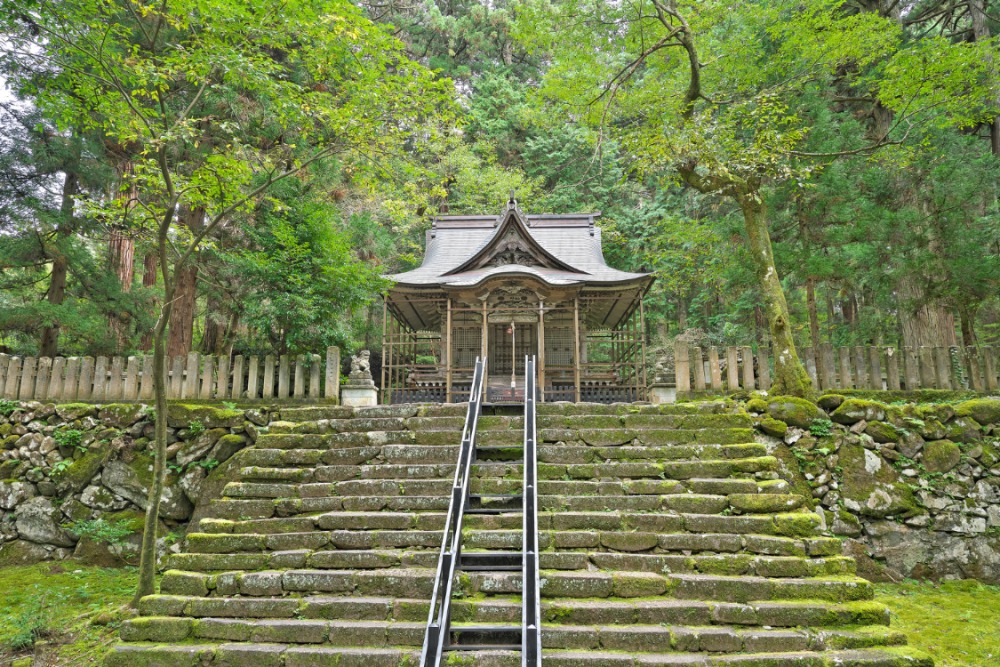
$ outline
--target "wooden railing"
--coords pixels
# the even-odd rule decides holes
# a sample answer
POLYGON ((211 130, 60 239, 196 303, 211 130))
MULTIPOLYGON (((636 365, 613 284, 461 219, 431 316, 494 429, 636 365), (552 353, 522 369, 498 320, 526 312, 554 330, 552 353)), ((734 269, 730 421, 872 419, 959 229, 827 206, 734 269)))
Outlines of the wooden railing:
MULTIPOLYGON (((827 344, 817 348, 802 348, 799 353, 815 387, 822 390, 843 389, 908 390, 925 389, 996 391, 999 385, 1000 348, 988 347, 834 347, 827 344)), ((759 348, 755 355, 750 347, 700 348, 677 343, 675 347, 676 388, 678 392, 754 389, 769 390, 771 385, 771 353, 765 348, 759 348)))
MULTIPOLYGON (((220 356, 201 355, 197 353, 167 359, 167 397, 174 399, 240 400, 253 399, 332 399, 338 396, 340 380, 340 353, 337 347, 329 347, 324 357, 313 355, 220 356)), ((147 401, 153 399, 153 359, 151 355, 123 357, 20 357, 0 354, 0 398, 11 400, 147 401)))

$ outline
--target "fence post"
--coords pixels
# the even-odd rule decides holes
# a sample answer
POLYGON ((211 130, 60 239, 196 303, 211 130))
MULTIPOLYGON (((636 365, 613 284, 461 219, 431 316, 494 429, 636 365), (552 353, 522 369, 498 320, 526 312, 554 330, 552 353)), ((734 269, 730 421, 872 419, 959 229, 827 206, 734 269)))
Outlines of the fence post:
POLYGON ((771 386, 770 368, 769 355, 767 346, 761 345, 758 351, 758 361, 760 377, 760 388, 765 391, 769 390, 771 386))
POLYGON ((880 349, 876 346, 870 346, 868 351, 869 355, 871 378, 870 384, 872 389, 883 390, 883 384, 881 364, 881 356, 880 349))
POLYGON ((275 360, 274 355, 266 355, 264 362, 264 370, 262 398, 272 398, 274 395, 274 382, 275 360))
POLYGON ((731 391, 735 391, 739 389, 739 372, 737 348, 729 345, 726 349, 727 373, 727 389, 731 391))
POLYGON ((319 355, 313 354, 308 355, 309 367, 308 397, 315 399, 320 398, 321 394, 320 378, 321 376, 321 361, 319 355))
POLYGON ((753 356, 751 348, 748 346, 743 346, 741 349, 743 363, 742 372, 744 389, 753 390, 755 386, 753 366, 753 356))
POLYGON ((215 391, 216 398, 221 400, 229 397, 228 389, 229 383, 230 360, 229 356, 224 354, 218 357, 216 386, 215 391))
POLYGON ((291 396, 290 385, 290 361, 289 357, 286 353, 285 355, 280 355, 279 360, 278 387, 278 398, 283 399, 287 398, 291 396))
POLYGON ((712 389, 717 391, 722 389, 722 385, 721 370, 719 361, 718 348, 715 346, 710 346, 709 351, 709 369, 711 380, 711 385, 712 389))
POLYGON ((325 398, 339 403, 340 371, 340 351, 338 347, 334 346, 327 347, 326 357, 325 380, 325 398))
POLYGON ((986 391, 994 391, 998 389, 997 374, 997 369, 995 359, 995 348, 991 347, 986 347, 982 349, 984 360, 984 368, 986 391))
POLYGON ((214 357, 210 355, 206 355, 201 360, 202 367, 200 389, 198 395, 201 399, 211 399, 214 386, 214 357))
POLYGON ((942 389, 952 389, 952 370, 951 357, 949 348, 938 346, 933 349, 934 355, 935 373, 937 377, 937 388, 942 389))
POLYGON ((63 386, 63 395, 64 399, 75 400, 79 397, 79 376, 82 369, 82 360, 76 357, 73 357, 67 360, 66 369, 66 374, 63 386))
POLYGON ((247 398, 254 399, 258 398, 259 376, 259 359, 255 354, 249 357, 248 368, 248 381, 247 398))
POLYGON ((38 360, 34 396, 36 400, 44 400, 49 397, 51 378, 51 371, 53 360, 48 357, 43 357, 38 360))
POLYGON ((936 373, 935 371, 933 349, 927 346, 921 346, 918 348, 919 370, 919 375, 920 383, 922 388, 933 388, 937 387, 936 373))
MULTIPOLYGON (((139 393, 140 399, 148 399, 153 397, 154 393, 154 377, 155 369, 152 355, 143 355, 142 360, 142 369, 140 379, 140 388, 139 393)), ((169 384, 165 384, 165 388, 169 389, 169 384)), ((170 378, 165 378, 165 382, 170 378)))
POLYGON ((913 347, 905 346, 903 349, 903 355, 905 378, 906 384, 904 389, 911 391, 919 388, 921 377, 918 350, 913 347))
POLYGON ((107 358, 103 356, 97 356, 94 366, 93 375, 93 390, 90 398, 96 401, 102 401, 106 398, 107 392, 107 358))
POLYGON ((890 390, 900 390, 899 360, 896 348, 890 346, 886 348, 886 368, 887 388, 890 390))
POLYGON ((242 355, 236 355, 233 363, 232 376, 232 385, 230 397, 235 400, 243 397, 244 375, 244 359, 242 355))
POLYGON ((81 360, 79 385, 77 398, 84 400, 91 400, 94 394, 95 362, 94 358, 90 357, 85 357, 81 360))
MULTIPOLYGON (((123 383, 124 361, 121 356, 116 356, 111 359, 110 370, 110 380, 107 386, 106 398, 109 400, 122 400, 122 395, 123 383)), ((130 396, 129 398, 135 398, 130 396)))
POLYGON ((969 388, 979 391, 984 391, 983 373, 981 372, 979 348, 968 346, 965 350, 969 379, 969 388))
POLYGON ((127 360, 125 375, 125 381, 123 390, 125 398, 129 400, 139 400, 139 359, 135 356, 129 356, 127 360))
POLYGON ((705 391, 706 387, 706 383, 704 361, 701 348, 697 346, 691 347, 691 357, 694 370, 694 380, 693 391, 705 391))
POLYGON ((839 366, 839 383, 838 388, 843 389, 849 389, 853 388, 853 377, 851 367, 851 361, 850 348, 844 347, 840 347, 837 351, 839 366))
MULTIPOLYGON (((53 359, 48 392, 48 398, 55 400, 61 400, 63 397, 63 374, 65 370, 66 359, 62 357, 57 357, 53 359)), ((0 359, 0 366, 2 366, 2 359, 0 359)))
POLYGON ((303 359, 303 355, 296 355, 295 360, 294 375, 292 384, 293 390, 293 394, 295 398, 305 398, 305 380, 306 368, 303 359))
POLYGON ((19 399, 23 401, 34 399, 35 384, 36 359, 33 357, 26 357, 23 362, 21 382, 18 395, 19 399))
POLYGON ((8 369, 11 359, 9 355, 0 352, 0 398, 4 395, 5 388, 8 375, 8 369))

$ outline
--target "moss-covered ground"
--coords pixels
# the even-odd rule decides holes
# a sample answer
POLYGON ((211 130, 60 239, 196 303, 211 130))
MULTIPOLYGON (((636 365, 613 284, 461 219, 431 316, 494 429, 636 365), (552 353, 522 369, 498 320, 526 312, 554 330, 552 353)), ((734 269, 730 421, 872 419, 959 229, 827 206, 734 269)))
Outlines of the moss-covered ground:
POLYGON ((891 609, 893 627, 906 633, 910 644, 923 650, 935 658, 936 667, 1000 667, 1000 587, 982 585, 972 580, 937 583, 909 583, 876 586, 877 598, 891 609))
MULTIPOLYGON (((50 667, 75 667, 96 666, 116 641, 118 626, 129 614, 125 606, 131 599, 136 581, 135 569, 110 569, 82 566, 66 562, 0 569, 0 598, 4 607, 0 614, 0 665, 21 665, 19 658, 33 655, 32 641, 43 642, 38 649, 50 667)), ((982 585, 971 581, 938 583, 910 583, 877 586, 877 599, 891 608, 893 627, 906 633, 911 644, 931 654, 939 667, 1000 667, 1000 587, 982 585)))
POLYGON ((113 569, 84 566, 68 562, 0 568, 0 660, 0 665, 21 667, 21 658, 37 654, 46 656, 39 664, 80 667, 100 664, 102 658, 117 639, 118 625, 130 614, 126 608, 135 590, 137 575, 135 568, 113 569))

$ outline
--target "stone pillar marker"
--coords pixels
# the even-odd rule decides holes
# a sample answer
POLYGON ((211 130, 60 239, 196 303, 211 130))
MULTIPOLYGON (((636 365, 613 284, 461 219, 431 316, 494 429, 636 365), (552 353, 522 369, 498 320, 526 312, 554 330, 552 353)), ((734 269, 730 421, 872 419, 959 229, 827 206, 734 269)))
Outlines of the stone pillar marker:
POLYGON ((357 355, 352 357, 351 364, 351 369, 348 379, 341 387, 341 405, 349 407, 367 407, 377 405, 377 392, 370 369, 370 351, 363 350, 357 355))
MULTIPOLYGON (((655 363, 653 381, 649 387, 649 400, 654 405, 676 402, 678 389, 675 380, 676 373, 680 370, 681 364, 675 359, 673 365, 666 354, 657 354, 655 363)), ((688 372, 685 366, 684 373, 688 372)))

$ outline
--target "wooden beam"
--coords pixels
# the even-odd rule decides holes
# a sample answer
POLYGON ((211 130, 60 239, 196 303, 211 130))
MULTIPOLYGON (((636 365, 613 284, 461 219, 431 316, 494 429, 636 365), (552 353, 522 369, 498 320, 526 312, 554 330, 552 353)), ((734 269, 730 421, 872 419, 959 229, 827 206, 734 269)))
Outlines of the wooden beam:
POLYGON ((540 298, 538 310, 539 311, 537 344, 538 348, 537 352, 538 364, 538 387, 539 401, 545 402, 545 343, 544 320, 544 301, 540 298))

